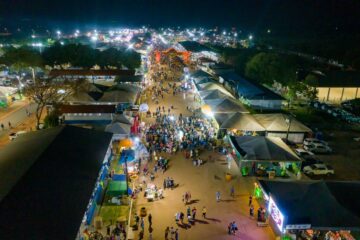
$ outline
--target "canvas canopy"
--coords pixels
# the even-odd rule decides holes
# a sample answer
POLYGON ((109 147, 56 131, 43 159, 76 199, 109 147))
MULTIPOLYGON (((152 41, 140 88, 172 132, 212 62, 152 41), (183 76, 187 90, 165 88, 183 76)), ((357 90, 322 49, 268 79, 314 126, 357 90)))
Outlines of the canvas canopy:
POLYGON ((218 99, 205 101, 205 103, 209 105, 211 108, 213 113, 233 113, 237 112, 246 113, 248 112, 241 104, 230 98, 226 98, 224 99, 218 99))
POLYGON ((301 161, 299 157, 279 138, 275 137, 253 136, 240 136, 238 137, 230 136, 230 140, 232 144, 236 150, 241 156, 243 161, 258 161, 281 162, 297 162, 301 161))
POLYGON ((111 181, 108 185, 106 194, 109 196, 118 196, 125 195, 127 190, 127 188, 126 181, 111 181))
POLYGON ((295 119, 294 117, 279 113, 275 113, 277 114, 255 114, 253 115, 256 120, 269 132, 287 132, 289 129, 289 132, 311 132, 311 129, 295 119), (290 129, 289 126, 289 120, 291 120, 290 129))
POLYGON ((355 204, 360 200, 360 182, 354 181, 350 182, 330 181, 291 181, 259 180, 260 185, 266 194, 272 198, 281 212, 285 215, 285 221, 284 228, 296 228, 297 225, 308 225, 310 229, 321 230, 349 230, 360 231, 360 209, 359 204, 355 204))
POLYGON ((115 134, 129 134, 130 132, 130 125, 118 122, 113 122, 105 127, 105 132, 109 132, 115 134))
POLYGON ((207 100, 223 99, 228 98, 234 98, 229 94, 227 94, 217 89, 215 90, 213 90, 207 94, 207 95, 202 98, 204 101, 207 100))
POLYGON ((201 77, 203 78, 198 78, 194 79, 194 83, 197 84, 201 84, 205 83, 210 82, 214 83, 214 80, 211 78, 205 77, 201 77))
POLYGON ((260 132, 265 131, 264 127, 263 127, 253 118, 251 114, 237 112, 237 113, 226 114, 227 117, 219 124, 219 128, 222 129, 234 129, 238 130, 247 131, 260 132))
POLYGON ((131 121, 123 114, 115 114, 113 117, 113 122, 117 122, 129 125, 132 125, 131 121))

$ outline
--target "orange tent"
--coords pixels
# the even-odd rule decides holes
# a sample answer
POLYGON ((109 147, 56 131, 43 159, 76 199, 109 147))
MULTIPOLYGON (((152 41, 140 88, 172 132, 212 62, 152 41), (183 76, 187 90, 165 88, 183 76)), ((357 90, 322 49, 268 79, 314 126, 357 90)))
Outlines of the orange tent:
POLYGON ((128 148, 133 146, 133 143, 131 139, 125 138, 127 139, 122 139, 119 143, 119 147, 124 147, 128 148))

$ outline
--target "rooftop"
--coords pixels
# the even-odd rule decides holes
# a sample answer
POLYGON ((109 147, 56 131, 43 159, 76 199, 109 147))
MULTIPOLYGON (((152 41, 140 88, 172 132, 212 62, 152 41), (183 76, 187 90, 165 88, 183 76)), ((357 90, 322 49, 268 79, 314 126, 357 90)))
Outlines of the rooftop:
POLYGON ((275 137, 253 136, 242 136, 238 137, 230 136, 230 140, 233 145, 236 149, 242 156, 244 161, 259 161, 282 162, 296 162, 301 161, 299 157, 280 139, 282 138, 275 137))
POLYGON ((316 71, 312 72, 312 74, 318 77, 318 81, 311 84, 312 86, 319 87, 360 87, 360 72, 358 71, 351 71, 331 70, 333 71, 320 72, 316 71))
POLYGON ((91 70, 83 69, 52 69, 49 74, 50 77, 67 76, 132 76, 136 73, 135 72, 134 70, 125 70, 115 69, 99 70, 95 70, 89 69, 91 70))
POLYGON ((112 134, 69 126, 58 127, 25 134, 19 137, 2 150, 0 157, 0 173, 2 178, 0 190, 0 239, 75 239, 90 199, 107 150, 111 140, 112 134))
POLYGON ((320 181, 293 181, 259 180, 260 184, 266 193, 273 198, 277 206, 285 216, 285 221, 286 225, 308 224, 311 225, 311 229, 328 230, 360 230, 360 204, 354 204, 360 200, 360 182, 320 181))

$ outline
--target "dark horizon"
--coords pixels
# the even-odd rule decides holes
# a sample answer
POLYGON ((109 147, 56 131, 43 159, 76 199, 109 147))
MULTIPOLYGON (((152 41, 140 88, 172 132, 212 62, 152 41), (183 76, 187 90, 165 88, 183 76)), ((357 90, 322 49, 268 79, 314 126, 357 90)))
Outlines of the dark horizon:
POLYGON ((220 1, 216 0, 198 1, 155 0, 151 1, 141 0, 112 0, 108 1, 84 0, 76 1, 64 0, 60 2, 52 2, 44 0, 5 0, 0 3, 0 13, 2 17, 0 20, 1 28, 8 26, 13 28, 19 25, 39 25, 49 27, 73 28, 86 26, 113 27, 135 27, 145 25, 149 25, 153 27, 173 27, 177 26, 186 27, 236 27, 242 30, 255 32, 270 28, 275 32, 294 33, 303 31, 312 32, 334 32, 339 31, 353 33, 360 27, 360 19, 357 15, 360 11, 360 2, 355 0, 294 0, 290 1, 286 0, 220 1))

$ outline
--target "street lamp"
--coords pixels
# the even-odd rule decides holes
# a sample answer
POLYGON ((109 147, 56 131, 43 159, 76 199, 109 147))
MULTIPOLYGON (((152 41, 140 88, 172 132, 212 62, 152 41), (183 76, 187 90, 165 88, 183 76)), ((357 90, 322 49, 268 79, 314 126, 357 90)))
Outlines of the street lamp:
POLYGON ((285 120, 288 125, 288 127, 286 135, 286 139, 288 140, 290 130, 293 119, 293 118, 297 117, 295 115, 291 114, 285 119, 285 120))
POLYGON ((252 40, 253 38, 253 36, 251 35, 249 35, 249 40, 252 40))

